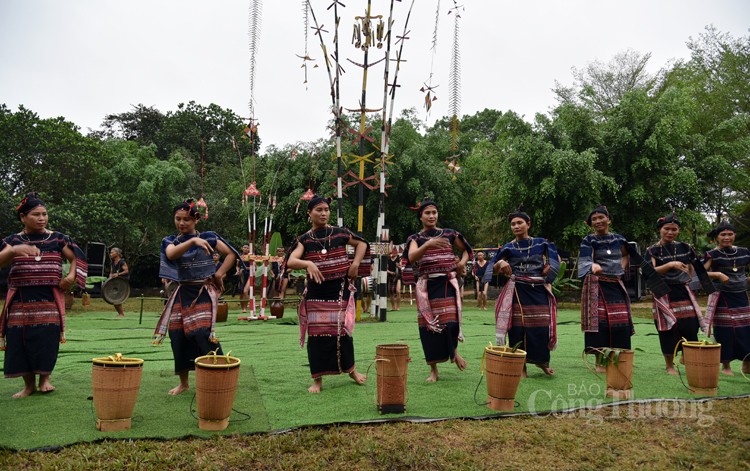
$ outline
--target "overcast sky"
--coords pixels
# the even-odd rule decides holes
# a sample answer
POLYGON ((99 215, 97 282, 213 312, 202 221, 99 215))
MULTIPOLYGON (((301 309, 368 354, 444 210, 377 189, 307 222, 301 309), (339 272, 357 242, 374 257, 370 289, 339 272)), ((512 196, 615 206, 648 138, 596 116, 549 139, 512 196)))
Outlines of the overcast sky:
MULTIPOLYGON (((193 100, 202 105, 214 103, 247 118, 250 96, 248 32, 249 0, 0 0, 0 101, 15 111, 20 103, 45 118, 62 116, 80 126, 82 132, 98 128, 106 114, 126 112, 139 103, 167 112, 176 110, 178 103, 193 100)), ((747 35, 750 24, 750 0, 462 0, 460 30, 462 115, 473 114, 484 109, 513 110, 530 121, 537 112, 545 113, 556 104, 552 90, 556 81, 572 84, 571 67, 580 68, 597 59, 605 62, 626 49, 652 53, 649 70, 654 72, 676 59, 689 57, 686 41, 701 34, 709 23, 736 37, 747 35)), ((325 127, 331 117, 328 79, 317 37, 308 35, 308 53, 321 67, 309 69, 306 87, 301 66, 305 43, 301 0, 266 0, 263 4, 256 69, 255 110, 264 147, 318 139, 327 135, 325 127)), ((415 0, 412 12, 396 98, 396 109, 416 107, 419 117, 429 124, 448 113, 448 81, 453 34, 452 0, 441 0, 436 53, 431 48, 438 0, 415 0), (438 98, 429 114, 424 111, 424 94, 419 91, 432 72, 438 98)), ((353 18, 364 13, 366 0, 343 0, 340 31, 342 58, 362 62, 363 54, 351 45, 353 18)), ((362 87, 362 70, 346 61, 342 85, 342 106, 357 109, 362 87)), ((383 98, 383 63, 369 69, 367 108, 380 108, 383 98)), ((315 14, 328 31, 333 31, 332 10, 325 10, 332 0, 311 0, 315 14)), ((395 30, 400 36, 411 0, 394 4, 395 30)), ((389 0, 372 0, 373 14, 388 14, 389 0)), ((372 49, 370 59, 382 57, 384 49, 372 49)), ((331 44, 331 33, 324 38, 331 44)))

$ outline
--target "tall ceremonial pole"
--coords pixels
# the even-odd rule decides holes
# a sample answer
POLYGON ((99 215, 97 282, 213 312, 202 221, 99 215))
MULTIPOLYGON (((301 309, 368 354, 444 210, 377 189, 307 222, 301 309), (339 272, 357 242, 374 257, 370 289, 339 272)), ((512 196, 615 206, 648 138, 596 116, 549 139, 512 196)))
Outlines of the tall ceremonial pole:
POLYGON ((264 221, 264 229, 263 244, 264 256, 262 257, 263 265, 261 291, 261 301, 260 316, 265 316, 265 310, 267 305, 268 283, 268 273, 270 257, 270 243, 272 232, 273 220, 273 216, 276 206, 276 191, 275 184, 280 169, 284 161, 280 159, 279 163, 272 179, 268 195, 268 199, 266 211, 266 217, 264 221))
MULTIPOLYGON (((371 12, 371 0, 368 0, 365 16, 355 16, 355 22, 353 39, 355 46, 361 48, 364 53, 364 57, 362 65, 350 60, 354 65, 361 67, 363 71, 361 97, 358 109, 349 111, 360 111, 360 120, 358 132, 353 132, 356 136, 355 140, 359 145, 359 154, 354 160, 360 165, 357 178, 358 184, 358 207, 357 230, 361 236, 363 232, 365 173, 365 162, 373 162, 370 158, 371 154, 365 154, 365 140, 372 142, 372 138, 368 136, 370 130, 366 126, 366 112, 376 110, 368 110, 366 106, 366 98, 368 71, 371 66, 377 64, 380 60, 369 64, 369 48, 374 45, 376 34, 373 30, 371 23, 372 19, 382 19, 381 15, 373 16, 371 12)), ((377 35, 378 39, 382 38, 382 26, 378 26, 377 35)))
POLYGON ((252 211, 252 219, 251 221, 249 207, 247 212, 248 224, 249 266, 249 274, 247 283, 249 291, 249 314, 251 318, 256 316, 254 292, 256 271, 255 260, 254 242, 256 237, 257 229, 256 210, 257 206, 256 197, 260 194, 255 187, 255 139, 257 135, 257 124, 254 111, 254 97, 256 66, 256 57, 259 46, 259 38, 262 7, 262 0, 251 0, 248 12, 248 36, 250 59, 249 75, 250 93, 248 104, 250 118, 251 160, 253 168, 253 182, 244 192, 245 197, 253 196, 252 211))
POLYGON ((342 183, 343 169, 341 139, 342 129, 343 123, 341 117, 342 109, 340 105, 340 86, 339 86, 342 69, 339 62, 339 37, 338 33, 340 21, 338 10, 338 5, 345 6, 340 1, 334 0, 329 9, 333 7, 335 25, 334 26, 334 54, 329 57, 328 51, 322 33, 327 31, 318 22, 309 0, 306 0, 307 8, 306 13, 309 12, 312 17, 314 24, 312 28, 319 39, 326 66, 329 79, 330 91, 332 102, 335 126, 334 133, 335 133, 337 168, 337 226, 343 226, 343 187, 342 183), (332 57, 334 63, 330 62, 332 57))
MULTIPOLYGON (((382 109, 380 157, 379 164, 380 169, 379 188, 379 210, 377 228, 377 241, 381 247, 387 247, 390 239, 388 230, 385 224, 385 198, 387 166, 393 163, 392 157, 389 153, 390 137, 396 90, 399 86, 397 82, 402 56, 404 44, 408 36, 408 25, 414 1, 412 0, 404 25, 403 34, 397 37, 396 44, 400 43, 398 51, 396 52, 395 69, 392 83, 390 83, 390 57, 392 34, 394 0, 391 0, 389 15, 385 59, 383 105, 382 109), (390 95, 390 108, 387 102, 390 95)), ((387 320, 387 269, 381 269, 387 267, 388 255, 385 248, 379 257, 378 270, 378 286, 376 298, 376 315, 382 323, 387 320)))

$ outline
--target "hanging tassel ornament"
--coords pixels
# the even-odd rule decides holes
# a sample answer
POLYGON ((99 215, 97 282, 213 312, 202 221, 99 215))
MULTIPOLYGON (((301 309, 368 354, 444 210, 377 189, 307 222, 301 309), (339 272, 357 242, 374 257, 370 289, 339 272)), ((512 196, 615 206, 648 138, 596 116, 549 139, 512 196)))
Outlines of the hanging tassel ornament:
POLYGON ((202 197, 196 202, 196 206, 203 209, 201 217, 203 219, 208 219, 208 207, 203 197, 202 197))

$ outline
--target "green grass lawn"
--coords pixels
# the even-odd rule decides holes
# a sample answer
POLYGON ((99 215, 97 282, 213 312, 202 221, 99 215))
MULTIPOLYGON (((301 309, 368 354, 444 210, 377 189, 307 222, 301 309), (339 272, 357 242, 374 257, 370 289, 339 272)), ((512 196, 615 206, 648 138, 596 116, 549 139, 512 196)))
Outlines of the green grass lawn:
MULTIPOLYGON (((357 368, 370 378, 360 387, 345 375, 324 377, 322 394, 312 395, 305 391, 311 382, 305 350, 298 347, 299 327, 289 322, 297 317, 288 306, 285 319, 267 321, 237 322, 238 309, 233 304, 228 321, 216 327, 224 349, 243 360, 234 409, 251 417, 247 421, 242 414, 233 413, 229 427, 223 432, 201 432, 191 411, 194 377, 191 373, 191 391, 173 398, 165 393, 179 381, 173 374, 173 362, 168 340, 162 346, 151 346, 150 339, 157 317, 158 303, 146 306, 142 325, 138 323, 138 303, 128 302, 125 319, 115 319, 113 309, 96 299, 91 307, 75 307, 68 317, 67 343, 63 345, 52 380, 58 391, 15 400, 10 396, 22 387, 21 379, 0 380, 0 403, 4 433, 0 434, 0 446, 15 449, 27 449, 99 440, 103 438, 169 438, 276 431, 306 425, 413 417, 432 418, 492 416, 495 412, 482 405, 486 400, 486 386, 483 380, 476 395, 483 349, 494 339, 493 312, 467 307, 464 314, 464 342, 458 349, 470 365, 461 373, 453 364, 440 364, 440 382, 433 384, 424 382, 430 371, 423 359, 417 328, 415 307, 406 305, 400 312, 388 312, 388 322, 358 322, 354 333, 357 368), (119 432, 97 432, 91 398, 91 358, 117 353, 146 360, 131 430, 119 432), (375 346, 390 343, 408 343, 412 360, 408 373, 406 414, 379 415, 376 404, 375 346)), ((555 377, 548 377, 531 365, 529 378, 522 380, 516 399, 518 412, 559 410, 583 406, 592 407, 611 401, 604 398, 604 381, 588 371, 581 359, 583 340, 576 310, 562 310, 558 322, 558 349, 551 354, 555 377)), ((665 374, 656 331, 650 318, 636 318, 636 334, 632 339, 636 352, 634 374, 634 398, 692 398, 678 378, 665 374)), ((739 362, 734 362, 735 377, 720 377, 719 392, 723 397, 750 394, 750 382, 739 374, 739 362)))

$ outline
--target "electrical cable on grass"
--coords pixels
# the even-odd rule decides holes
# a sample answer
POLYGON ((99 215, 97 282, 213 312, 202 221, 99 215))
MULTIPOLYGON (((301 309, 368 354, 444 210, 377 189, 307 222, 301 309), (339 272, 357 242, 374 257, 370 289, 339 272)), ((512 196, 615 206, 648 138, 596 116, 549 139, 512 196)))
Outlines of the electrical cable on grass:
MULTIPOLYGON (((242 422, 250 419, 252 415, 237 410, 232 407, 231 411, 246 417, 242 419, 229 420, 228 423, 233 423, 242 422)), ((195 414, 196 411, 193 407, 197 394, 194 394, 190 404, 189 408, 191 415, 197 420, 201 420, 195 414)))

